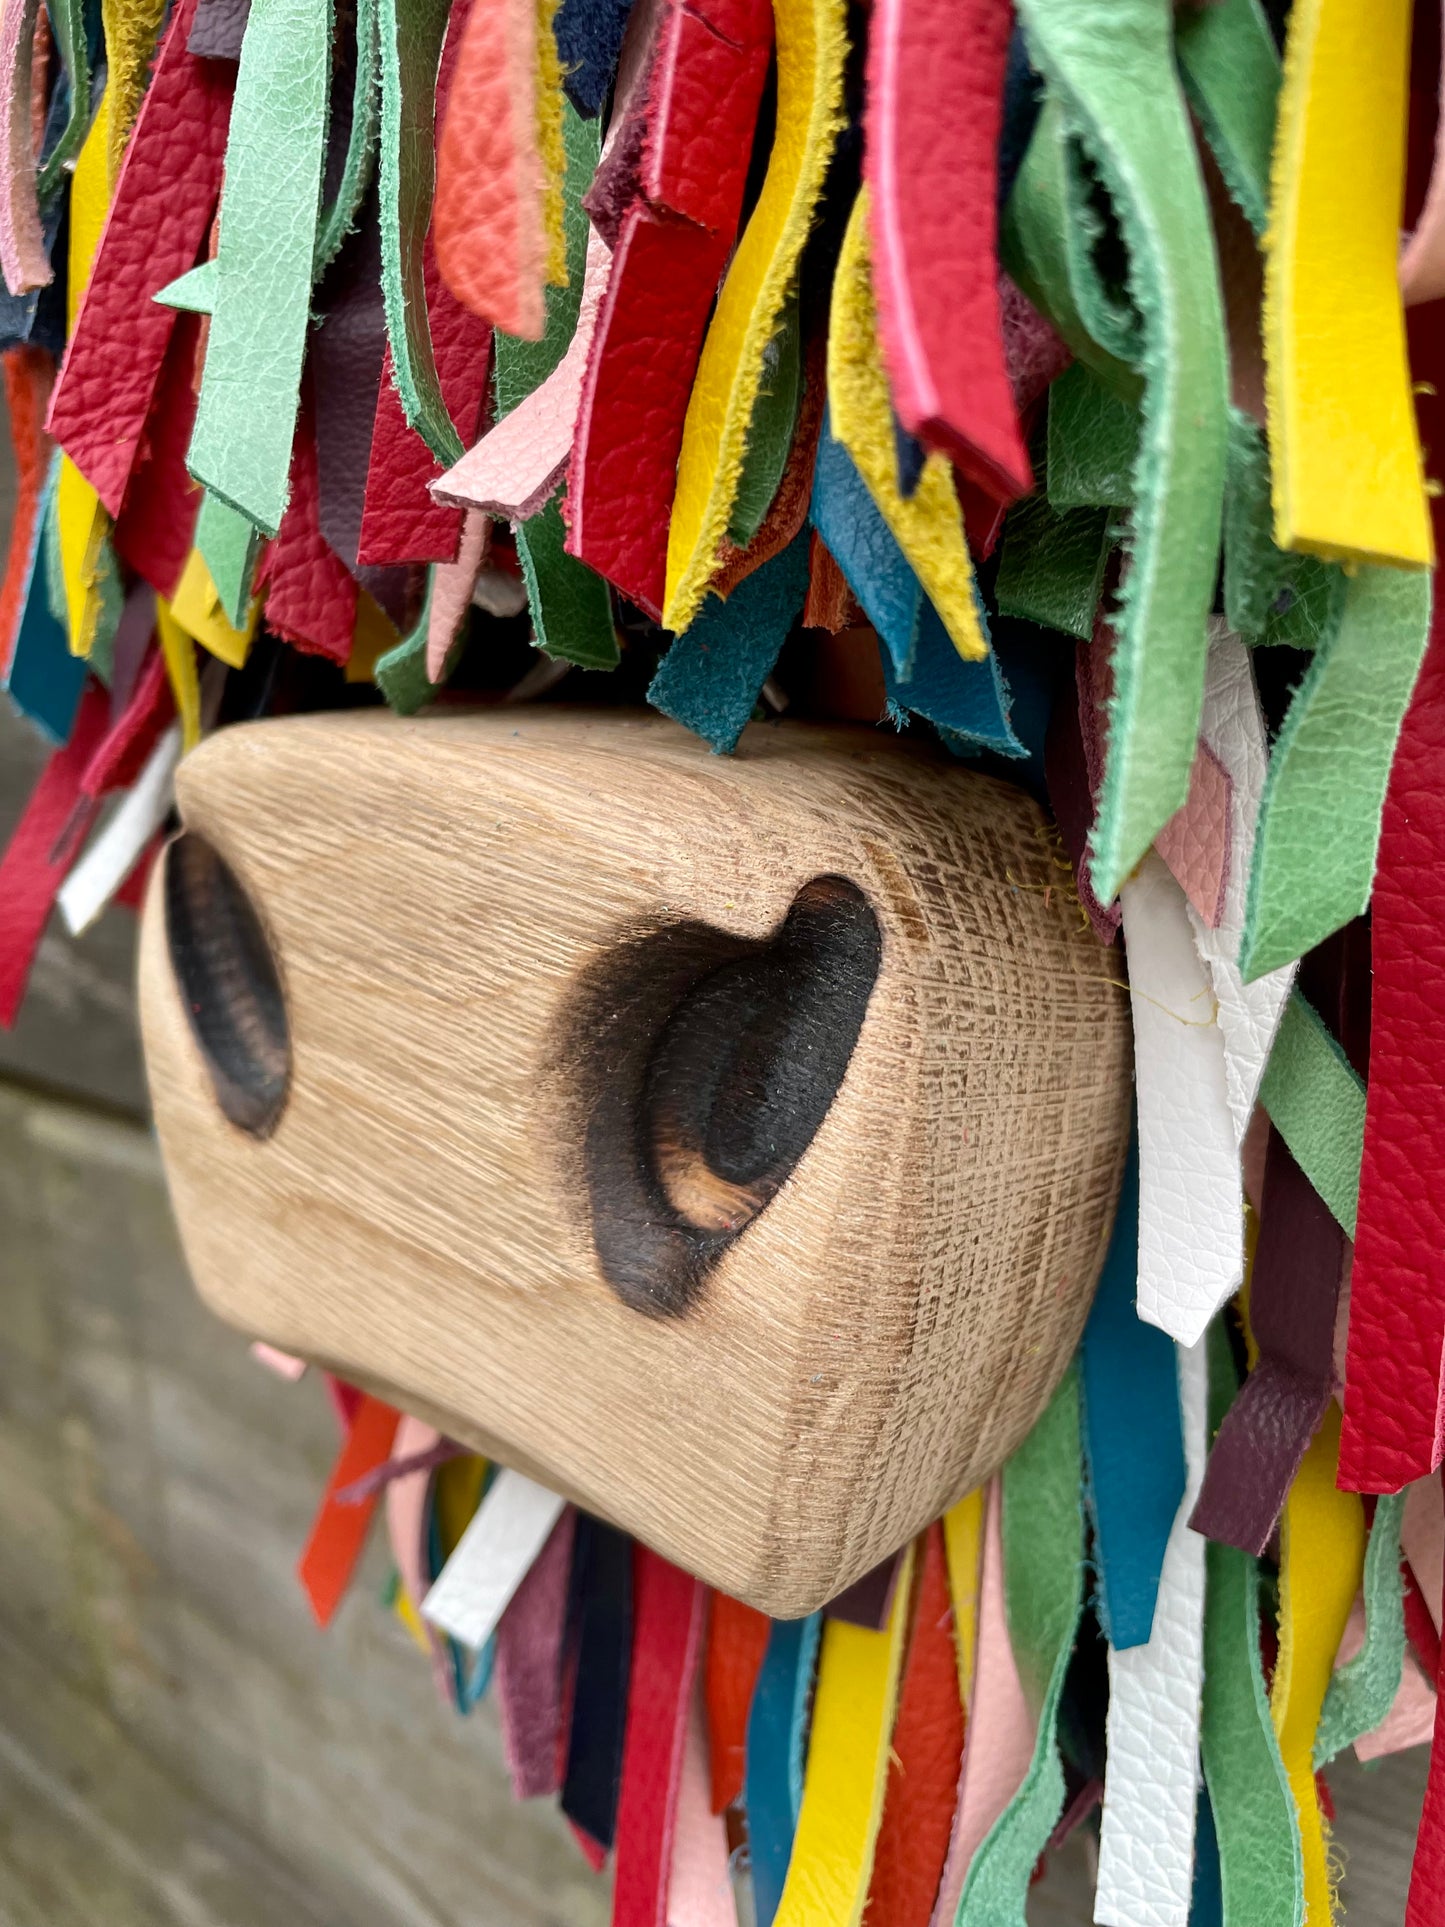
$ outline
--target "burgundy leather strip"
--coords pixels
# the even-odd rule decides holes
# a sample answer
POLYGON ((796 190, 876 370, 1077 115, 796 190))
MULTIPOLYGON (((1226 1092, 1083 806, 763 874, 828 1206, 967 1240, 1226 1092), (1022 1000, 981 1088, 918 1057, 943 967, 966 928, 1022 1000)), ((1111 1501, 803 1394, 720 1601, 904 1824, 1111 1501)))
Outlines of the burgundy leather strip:
POLYGON ((525 1799, 556 1793, 561 1781, 559 1738, 563 1723, 562 1684, 563 1644, 576 1515, 570 1507, 563 1515, 502 1616, 497 1628, 494 1679, 503 1744, 516 1798, 525 1799))

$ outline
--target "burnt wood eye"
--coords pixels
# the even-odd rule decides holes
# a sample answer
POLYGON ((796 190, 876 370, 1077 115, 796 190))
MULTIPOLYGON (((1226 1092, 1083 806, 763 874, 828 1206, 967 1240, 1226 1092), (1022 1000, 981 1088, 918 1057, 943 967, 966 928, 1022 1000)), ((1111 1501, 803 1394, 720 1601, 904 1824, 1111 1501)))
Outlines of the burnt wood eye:
POLYGON ((279 973, 261 920, 233 871, 207 841, 186 831, 166 851, 165 890, 166 933, 171 962, 188 1020, 223 1115, 258 1139, 271 1136, 285 1107, 291 1072, 289 1029, 279 973))
POLYGON ((772 1200, 816 1135, 839 1089, 857 1041, 881 961, 882 939, 876 915, 856 884, 824 875, 803 886, 772 938, 752 942, 700 923, 673 924, 621 945, 596 967, 582 999, 571 1061, 586 1095, 583 1160, 594 1244, 606 1279, 626 1302, 651 1315, 678 1315, 695 1301, 718 1258, 772 1200))

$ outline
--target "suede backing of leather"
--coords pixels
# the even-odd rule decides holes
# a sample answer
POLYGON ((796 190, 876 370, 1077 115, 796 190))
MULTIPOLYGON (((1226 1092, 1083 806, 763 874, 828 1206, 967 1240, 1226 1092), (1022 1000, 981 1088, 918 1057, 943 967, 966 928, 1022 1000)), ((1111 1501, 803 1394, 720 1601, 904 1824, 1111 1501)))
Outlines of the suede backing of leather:
POLYGON ((1227 376, 1221 301, 1205 194, 1173 57, 1171 12, 1144 0, 1102 7, 1094 0, 1021 0, 1020 17, 1033 59, 1065 102, 1078 139, 1109 191, 1128 254, 1137 336, 1109 339, 1104 292, 1081 272, 1073 290, 1089 333, 1139 366, 1144 378, 1145 432, 1141 439, 1115 656, 1108 753, 1093 846, 1094 884, 1106 902, 1186 796, 1204 688, 1205 622, 1214 590, 1226 447, 1227 376))
POLYGON ((1435 559, 1412 396, 1397 265, 1404 184, 1411 9, 1407 0, 1387 0, 1363 13, 1346 0, 1298 0, 1291 13, 1273 159, 1270 233, 1266 256, 1264 327, 1276 537, 1280 548, 1423 569, 1435 559))
POLYGON ((1313 1762, 1317 1772, 1348 1747, 1376 1729, 1386 1720, 1399 1692, 1404 1672, 1406 1644, 1402 1591, 1400 1535, 1405 1503, 1404 1494, 1383 1495, 1376 1503, 1370 1526, 1363 1573, 1365 1636, 1359 1651, 1346 1663, 1337 1666, 1327 1692, 1313 1748, 1313 1762))
POLYGON ((810 1708, 823 1616, 816 1613, 801 1621, 773 1621, 753 1697, 747 1730, 744 1793, 757 1927, 771 1927, 786 1881, 801 1802, 810 1708))
POLYGON ((554 19, 554 30, 565 90, 576 115, 596 120, 611 88, 633 0, 561 0, 554 19))
POLYGON ((920 609, 917 645, 906 677, 896 674, 887 651, 880 653, 890 715, 898 722, 911 712, 934 724, 955 753, 969 755, 982 749, 1010 759, 1023 759, 1029 754, 1010 723, 1012 696, 994 649, 981 661, 962 659, 932 603, 925 598, 920 609))
POLYGON ((195 0, 179 0, 162 43, 155 71, 135 126, 51 406, 48 426, 114 517, 120 515, 127 486, 139 460, 176 321, 175 312, 152 301, 154 292, 192 265, 215 212, 231 108, 230 75, 196 58, 185 47, 195 0))
POLYGON ((1004 358, 996 251, 998 152, 1003 110, 1003 82, 1013 22, 1010 0, 882 0, 870 16, 864 166, 872 191, 870 214, 881 335, 894 403, 906 431, 949 456, 965 476, 1005 503, 1027 492, 1033 482, 1004 358))

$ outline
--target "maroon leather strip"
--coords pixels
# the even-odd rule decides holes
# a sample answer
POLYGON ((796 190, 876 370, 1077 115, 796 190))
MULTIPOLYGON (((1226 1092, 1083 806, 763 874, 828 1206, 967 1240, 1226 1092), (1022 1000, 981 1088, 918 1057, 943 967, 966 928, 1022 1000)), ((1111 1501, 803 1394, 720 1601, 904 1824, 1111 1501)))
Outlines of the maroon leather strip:
POLYGON ((120 512, 177 318, 175 311, 152 300, 154 293, 195 264, 218 201, 235 73, 226 66, 198 59, 186 47, 197 0, 177 0, 126 154, 51 405, 47 427, 94 488, 112 517, 120 512))

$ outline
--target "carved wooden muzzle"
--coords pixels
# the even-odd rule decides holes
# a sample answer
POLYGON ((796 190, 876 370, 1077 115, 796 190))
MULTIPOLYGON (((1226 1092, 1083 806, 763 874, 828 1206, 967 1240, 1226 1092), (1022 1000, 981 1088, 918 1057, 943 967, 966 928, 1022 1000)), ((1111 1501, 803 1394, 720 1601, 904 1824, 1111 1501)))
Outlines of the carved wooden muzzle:
POLYGON ((185 1248, 202 1297, 240 1329, 324 1363, 580 1501, 719 1587, 783 1617, 811 1610, 846 1587, 997 1466, 1033 1422, 1076 1345, 1104 1250, 1129 1125, 1129 1026, 1114 971, 1087 931, 1042 815, 1025 794, 871 731, 757 725, 727 760, 660 718, 512 709, 415 721, 334 714, 227 729, 184 762, 177 781, 183 828, 153 880, 142 943, 142 1013, 156 1117, 185 1248))

